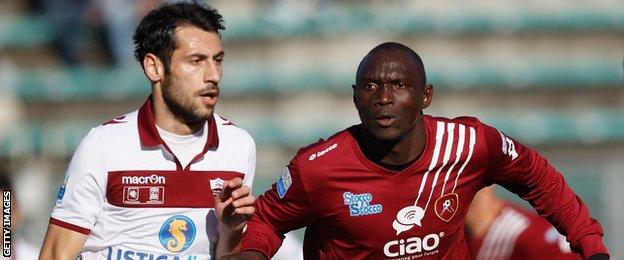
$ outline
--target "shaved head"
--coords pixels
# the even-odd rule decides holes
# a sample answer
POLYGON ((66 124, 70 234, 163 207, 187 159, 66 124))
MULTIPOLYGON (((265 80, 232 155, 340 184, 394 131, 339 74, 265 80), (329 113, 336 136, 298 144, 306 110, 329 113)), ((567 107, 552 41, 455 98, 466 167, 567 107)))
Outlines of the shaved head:
POLYGON ((418 78, 419 84, 425 85, 427 81, 424 67, 423 63, 419 55, 414 51, 410 48, 400 43, 394 42, 386 42, 378 45, 374 48, 363 58, 358 67, 356 75, 356 84, 358 84, 362 78, 364 73, 368 68, 371 59, 380 55, 386 56, 389 54, 399 54, 402 56, 406 56, 408 61, 413 64, 401 64, 407 67, 412 68, 411 74, 418 78))
POLYGON ((421 138, 424 133, 421 114, 423 109, 429 106, 433 92, 433 86, 426 83, 424 68, 420 57, 411 49, 403 44, 392 42, 388 42, 379 45, 372 49, 363 59, 358 68, 356 78, 356 84, 352 86, 354 91, 354 103, 364 127, 369 134, 377 140, 384 140, 384 142, 395 142, 404 138, 421 138))

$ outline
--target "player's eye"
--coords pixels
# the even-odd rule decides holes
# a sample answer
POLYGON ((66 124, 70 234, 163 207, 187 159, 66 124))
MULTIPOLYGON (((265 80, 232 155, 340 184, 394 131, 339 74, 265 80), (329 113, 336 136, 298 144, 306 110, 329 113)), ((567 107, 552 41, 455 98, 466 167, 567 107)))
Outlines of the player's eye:
POLYGON ((407 86, 404 82, 400 81, 398 81, 393 83, 393 87, 396 89, 403 89, 407 88, 407 86))
POLYGON ((204 60, 200 58, 196 58, 191 60, 191 64, 196 65, 198 65, 202 63, 203 61, 204 60))
POLYGON ((222 57, 220 58, 216 58, 214 59, 217 64, 221 64, 223 62, 223 58, 222 57))
POLYGON ((377 85, 375 83, 371 82, 364 84, 364 89, 371 90, 373 90, 377 88, 377 85))

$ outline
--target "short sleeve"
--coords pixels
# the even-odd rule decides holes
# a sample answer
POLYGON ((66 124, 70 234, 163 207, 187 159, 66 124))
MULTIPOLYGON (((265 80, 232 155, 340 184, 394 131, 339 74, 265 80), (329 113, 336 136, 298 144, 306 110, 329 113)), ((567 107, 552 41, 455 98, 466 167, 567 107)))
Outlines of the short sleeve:
POLYGON ((253 181, 255 176, 256 160, 256 146, 254 141, 252 137, 248 136, 249 141, 248 154, 247 172, 245 174, 244 181, 244 185, 249 187, 253 187, 253 181))
POLYGON ((87 235, 88 235, 95 224, 104 204, 106 185, 106 172, 104 160, 105 156, 102 148, 102 144, 97 134, 97 130, 92 129, 79 145, 72 158, 58 193, 56 203, 51 215, 50 223, 87 235))

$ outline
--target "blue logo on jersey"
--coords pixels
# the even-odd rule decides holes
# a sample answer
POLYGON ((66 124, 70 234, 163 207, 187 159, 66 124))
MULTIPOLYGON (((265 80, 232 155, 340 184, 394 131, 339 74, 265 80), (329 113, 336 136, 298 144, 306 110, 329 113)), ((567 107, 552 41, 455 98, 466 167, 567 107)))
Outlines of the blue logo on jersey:
POLYGON ((289 170, 286 166, 276 184, 276 187, 277 193, 280 198, 284 198, 285 195, 287 191, 292 184, 292 178, 289 170))
POLYGON ((61 185, 57 194, 57 200, 62 200, 64 196, 69 176, 69 172, 66 172, 64 176, 64 179, 61 185))
POLYGON ((354 194, 350 192, 343 193, 344 204, 348 206, 349 210, 350 216, 362 216, 367 215, 378 214, 382 212, 383 208, 381 204, 371 204, 373 197, 371 193, 354 194))
POLYGON ((189 218, 183 215, 175 215, 166 220, 163 224, 160 230, 159 234, 159 238, 160 242, 164 248, 171 252, 177 253, 186 250, 193 243, 196 233, 196 227, 193 221, 189 218))

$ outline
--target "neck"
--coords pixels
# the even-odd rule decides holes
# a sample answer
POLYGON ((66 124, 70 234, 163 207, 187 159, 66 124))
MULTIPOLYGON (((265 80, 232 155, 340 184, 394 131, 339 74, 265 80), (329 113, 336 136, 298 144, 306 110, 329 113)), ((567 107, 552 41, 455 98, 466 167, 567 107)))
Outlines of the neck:
POLYGON ((185 122, 180 119, 173 114, 168 108, 165 103, 161 95, 152 95, 152 111, 153 111, 156 124, 163 130, 167 131, 167 132, 179 135, 190 135, 202 129, 206 121, 192 122, 185 122))
POLYGON ((359 135, 358 142, 363 152, 368 159, 374 162, 392 165, 402 165, 416 160, 421 154, 424 148, 426 141, 426 131, 424 121, 420 118, 416 123, 412 129, 396 140, 383 140, 376 138, 362 127, 359 135))

